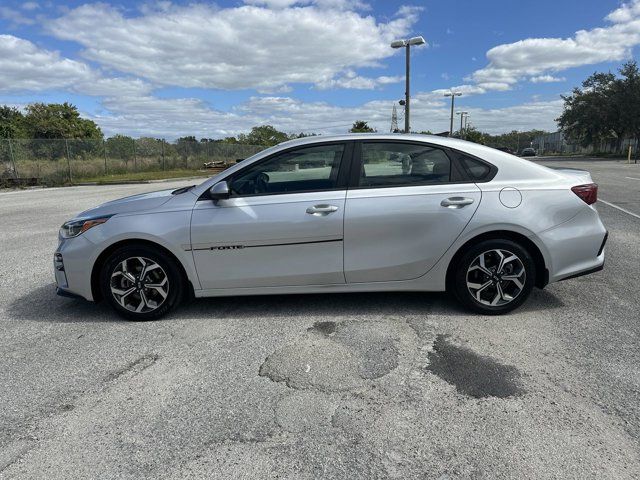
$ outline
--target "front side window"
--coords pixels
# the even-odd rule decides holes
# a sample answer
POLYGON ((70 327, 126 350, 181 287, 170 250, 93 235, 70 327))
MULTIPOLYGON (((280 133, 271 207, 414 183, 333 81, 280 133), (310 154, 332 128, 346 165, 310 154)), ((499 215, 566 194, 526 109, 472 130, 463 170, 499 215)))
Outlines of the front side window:
POLYGON ((362 167, 360 173, 358 185, 362 187, 370 187, 405 186, 444 183, 451 181, 451 163, 449 158, 443 150, 426 145, 386 142, 362 143, 362 167))
POLYGON ((262 195, 316 191, 331 190, 338 187, 338 176, 344 153, 344 144, 335 144, 301 148, 278 154, 265 161, 261 161, 243 170, 231 179, 230 184, 231 191, 238 195, 262 195))

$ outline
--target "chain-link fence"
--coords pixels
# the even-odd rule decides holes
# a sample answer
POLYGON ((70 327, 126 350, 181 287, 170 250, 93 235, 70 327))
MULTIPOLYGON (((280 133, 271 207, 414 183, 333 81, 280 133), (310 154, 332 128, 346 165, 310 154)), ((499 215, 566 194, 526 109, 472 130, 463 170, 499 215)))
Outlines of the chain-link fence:
POLYGON ((212 168, 223 168, 263 150, 262 146, 191 141, 182 141, 170 143, 163 140, 146 138, 138 139, 117 136, 104 140, 65 139, 0 139, 0 177, 18 179, 37 179, 38 184, 61 184, 85 181, 110 175, 121 174, 132 172, 146 172, 168 170, 206 170, 212 168))

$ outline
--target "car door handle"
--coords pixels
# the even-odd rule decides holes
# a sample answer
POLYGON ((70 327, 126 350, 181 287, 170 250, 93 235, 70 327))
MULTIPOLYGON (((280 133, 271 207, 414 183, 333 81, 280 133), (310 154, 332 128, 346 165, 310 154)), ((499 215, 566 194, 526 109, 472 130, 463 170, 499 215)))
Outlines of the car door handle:
POLYGON ((441 206, 449 208, 453 208, 458 209, 471 204, 475 201, 471 198, 461 197, 450 197, 441 201, 441 206))
POLYGON ((334 205, 324 204, 315 205, 306 209, 306 213, 316 216, 325 216, 338 210, 338 207, 334 205))

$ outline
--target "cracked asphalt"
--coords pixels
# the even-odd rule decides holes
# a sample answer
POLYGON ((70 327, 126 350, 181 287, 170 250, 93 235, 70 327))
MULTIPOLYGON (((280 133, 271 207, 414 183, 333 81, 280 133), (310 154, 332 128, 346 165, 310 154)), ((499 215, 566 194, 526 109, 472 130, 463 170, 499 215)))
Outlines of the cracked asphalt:
MULTIPOLYGON (((509 316, 485 317, 466 313, 443 293, 388 293, 251 297, 197 300, 163 321, 147 323, 122 322, 106 307, 54 296, 52 260, 58 226, 78 211, 120 196, 184 184, 175 184, 80 187, 0 193, 0 478, 101 478, 342 479, 571 478, 640 479, 640 295, 636 292, 640 271, 640 219, 601 202, 597 207, 610 233, 605 271, 536 290, 524 307, 509 316)), ((600 186, 600 198, 640 216, 640 165, 584 160, 548 160, 549 165, 589 169, 600 186)))

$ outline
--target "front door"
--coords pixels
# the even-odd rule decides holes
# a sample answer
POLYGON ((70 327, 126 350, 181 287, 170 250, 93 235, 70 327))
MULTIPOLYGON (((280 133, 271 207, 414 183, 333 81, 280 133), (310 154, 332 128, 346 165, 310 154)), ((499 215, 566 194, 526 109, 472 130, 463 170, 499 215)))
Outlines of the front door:
POLYGON ((481 200, 481 190, 472 182, 459 182, 452 173, 452 161, 444 150, 424 144, 407 142, 374 141, 362 143, 359 149, 360 165, 355 167, 352 177, 353 188, 349 189, 346 203, 344 240, 345 276, 348 283, 393 281, 414 279, 424 275, 446 251, 460 234, 474 214, 481 200))
POLYGON ((350 157, 350 142, 301 147, 278 153, 250 165, 227 179, 232 193, 231 198, 214 202, 207 200, 198 201, 192 216, 192 251, 201 286, 205 289, 282 286, 345 284, 343 257, 343 226, 346 191, 346 171, 350 157))

